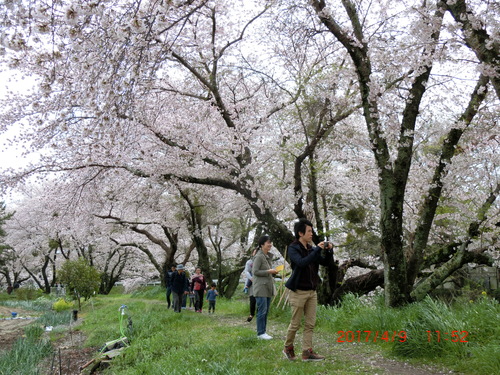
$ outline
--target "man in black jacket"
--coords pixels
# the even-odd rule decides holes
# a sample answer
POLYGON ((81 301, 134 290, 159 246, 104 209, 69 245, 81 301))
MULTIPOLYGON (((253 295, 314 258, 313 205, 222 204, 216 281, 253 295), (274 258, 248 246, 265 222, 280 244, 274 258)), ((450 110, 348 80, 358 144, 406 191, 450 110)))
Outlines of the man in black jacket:
POLYGON ((189 282, 187 277, 184 271, 184 264, 178 264, 176 268, 178 270, 172 274, 171 279, 171 289, 173 297, 173 306, 174 312, 180 313, 181 311, 182 298, 184 294, 189 294, 189 282))
POLYGON ((171 299, 170 297, 172 292, 171 288, 172 276, 176 271, 176 266, 172 265, 170 270, 167 270, 167 271, 165 275, 166 293, 167 307, 169 310, 171 306, 171 299))
POLYGON ((294 226, 294 232, 296 239, 288 248, 288 255, 291 262, 292 274, 285 285, 290 290, 289 299, 292 310, 292 315, 285 342, 284 354, 287 359, 292 360, 296 359, 294 351, 294 342, 297 330, 299 329, 303 315, 305 320, 304 327, 302 349, 302 361, 320 361, 325 358, 317 354, 312 350, 312 341, 313 331, 316 320, 317 296, 316 289, 320 282, 318 273, 320 264, 326 266, 333 260, 332 244, 328 243, 322 242, 316 247, 311 246, 313 234, 312 223, 305 219, 300 219, 294 226), (326 255, 322 257, 321 250, 326 246, 326 255))

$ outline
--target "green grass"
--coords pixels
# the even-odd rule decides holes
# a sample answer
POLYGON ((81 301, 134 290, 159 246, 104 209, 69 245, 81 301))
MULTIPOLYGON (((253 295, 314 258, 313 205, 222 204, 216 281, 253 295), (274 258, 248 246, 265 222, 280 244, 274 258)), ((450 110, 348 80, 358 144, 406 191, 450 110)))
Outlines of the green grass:
POLYGON ((385 307, 381 299, 372 305, 365 305, 353 295, 348 295, 344 301, 341 308, 337 309, 320 308, 319 312, 324 329, 339 330, 361 331, 361 342, 366 338, 365 330, 372 332, 370 343, 379 346, 389 355, 415 363, 424 363, 443 365, 449 368, 466 373, 489 375, 500 372, 500 304, 495 300, 484 296, 474 301, 459 299, 451 305, 428 297, 421 302, 412 304, 399 309, 390 309, 385 307), (374 344, 373 339, 376 331, 390 333, 388 342, 379 339, 374 344), (440 342, 437 341, 437 330, 440 334, 440 342), (456 336, 452 336, 452 331, 458 331, 456 336), (393 332, 398 333, 392 341, 393 332), (469 342, 454 342, 462 339, 469 342))
POLYGON ((94 314, 89 314, 85 319, 84 331, 89 333, 89 345, 95 346, 120 337, 118 304, 125 304, 132 315, 134 331, 131 347, 126 349, 124 354, 113 360, 113 366, 104 374, 259 374, 272 372, 278 374, 301 374, 314 368, 318 370, 337 373, 349 373, 345 363, 326 362, 321 364, 303 363, 299 362, 291 363, 281 358, 282 340, 264 342, 257 339, 253 325, 235 324, 235 319, 242 323, 247 313, 247 303, 240 301, 219 300, 217 304, 217 313, 213 315, 195 313, 191 311, 184 311, 180 314, 176 314, 171 310, 167 311, 164 301, 156 302, 123 298, 114 300, 115 305, 105 307, 94 314))
MULTIPOLYGON (((112 366, 101 374, 246 374, 272 373, 277 374, 350 374, 358 372, 369 374, 383 373, 384 369, 370 363, 371 356, 379 352, 393 359, 414 364, 434 365, 467 374, 491 375, 500 371, 500 305, 496 300, 483 296, 475 301, 459 300, 450 305, 431 298, 397 309, 386 308, 380 297, 371 302, 351 295, 347 296, 339 308, 318 307, 315 335, 315 349, 328 358, 324 362, 316 363, 289 362, 283 359, 281 352, 287 325, 290 319, 289 308, 272 308, 269 317, 269 333, 277 339, 268 341, 257 340, 255 332, 255 322, 244 323, 248 312, 248 298, 239 291, 232 300, 218 299, 216 315, 200 314, 185 310, 180 315, 166 309, 164 289, 157 287, 147 287, 131 295, 115 293, 105 296, 98 296, 85 304, 79 315, 84 322, 78 327, 88 338, 85 346, 96 347, 96 356, 105 343, 127 335, 132 344, 112 361, 112 366), (376 331, 393 333, 404 331, 405 339, 391 341, 373 340, 376 331), (444 332, 467 331, 467 343, 445 341, 444 332), (354 342, 338 342, 339 331, 354 331, 354 342), (364 331, 372 331, 371 341, 366 344, 364 331), (441 343, 436 341, 435 330, 442 333, 441 343), (132 331, 127 328, 128 316, 133 320, 132 331), (357 342, 356 331, 362 332, 361 341, 357 342), (427 331, 432 333, 430 343, 427 331)), ((68 324, 71 313, 46 312, 38 322, 48 325, 68 324)), ((0 359, 0 373, 16 374, 12 368, 5 372, 6 358, 15 357, 24 358, 17 343, 13 352, 0 359)), ((33 307, 50 309, 51 304, 43 299, 33 301, 33 307)), ((295 344, 300 350, 300 340, 295 344)), ((27 304, 24 309, 31 310, 27 304)), ((36 345, 42 349, 45 345, 36 345)))
POLYGON ((188 311, 176 314, 166 308, 164 293, 154 288, 136 293, 132 296, 116 295, 105 297, 98 297, 94 303, 95 310, 88 313, 82 328, 89 337, 87 345, 98 347, 121 336, 119 318, 119 306, 126 305, 133 322, 132 343, 104 374, 250 374, 273 373, 282 374, 325 373, 348 374, 358 371, 375 374, 378 370, 353 357, 338 355, 339 349, 363 356, 364 351, 377 350, 391 357, 417 364, 432 364, 471 374, 490 374, 500 372, 498 349, 500 333, 499 320, 500 308, 497 301, 486 298, 464 304, 459 301, 452 307, 441 302, 430 299, 398 309, 387 309, 381 300, 368 304, 353 296, 348 296, 339 308, 318 307, 315 335, 319 344, 317 350, 327 356, 327 361, 320 363, 289 362, 282 359, 281 352, 285 330, 290 318, 289 309, 273 308, 268 319, 272 328, 271 333, 278 339, 265 342, 256 339, 254 324, 243 324, 244 319, 248 313, 248 300, 238 294, 233 300, 219 299, 216 315, 198 314, 188 311), (372 331, 373 337, 376 331, 404 331, 407 337, 402 343, 397 340, 387 342, 380 340, 368 343, 336 343, 340 331, 372 331), (427 331, 437 331, 446 332, 467 330, 469 343, 454 343, 450 341, 429 342, 427 331))

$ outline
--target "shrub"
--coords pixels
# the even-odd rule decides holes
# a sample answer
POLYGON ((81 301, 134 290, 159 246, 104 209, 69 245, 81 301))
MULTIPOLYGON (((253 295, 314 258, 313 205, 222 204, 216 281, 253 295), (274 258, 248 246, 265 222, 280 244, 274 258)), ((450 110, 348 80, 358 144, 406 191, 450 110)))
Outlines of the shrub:
POLYGON ((467 323, 458 316, 449 306, 441 302, 428 297, 421 302, 410 307, 410 309, 415 309, 413 319, 403 322, 402 326, 407 335, 407 340, 403 342, 397 341, 394 342, 393 351, 396 355, 409 358, 434 358, 452 354, 458 357, 462 357, 466 354, 468 345, 451 341, 451 333, 455 331, 468 331, 467 323))
POLYGON ((42 291, 38 289, 28 288, 17 288, 19 289, 15 289, 15 296, 16 296, 18 300, 31 301, 36 299, 40 297, 43 293, 42 291))
POLYGON ((69 301, 67 301, 63 298, 60 298, 52 305, 52 309, 56 311, 57 312, 59 312, 71 309, 73 308, 73 303, 69 301))
POLYGON ((59 278, 62 283, 66 285, 67 290, 69 290, 75 299, 78 301, 80 310, 80 297, 84 297, 85 301, 93 296, 99 289, 100 283, 100 273, 93 267, 89 264, 87 260, 83 258, 80 258, 75 261, 67 260, 62 266, 59 272, 59 278))

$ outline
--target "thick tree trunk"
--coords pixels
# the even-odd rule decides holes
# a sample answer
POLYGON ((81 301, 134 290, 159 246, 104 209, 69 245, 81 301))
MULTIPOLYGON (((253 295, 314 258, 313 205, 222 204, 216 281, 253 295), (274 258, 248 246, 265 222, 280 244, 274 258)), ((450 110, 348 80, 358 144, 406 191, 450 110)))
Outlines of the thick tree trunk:
POLYGON ((466 257, 465 256, 466 250, 468 243, 464 243, 451 259, 446 263, 434 271, 431 276, 430 276, 422 282, 412 291, 411 296, 414 301, 419 301, 426 297, 430 292, 443 283, 445 279, 451 275, 454 272, 459 269, 464 265, 466 257))
POLYGON ((114 285, 121 279, 122 272, 127 264, 128 255, 126 252, 124 255, 120 254, 119 249, 115 249, 108 257, 105 266, 104 271, 101 277, 101 283, 99 289, 99 293, 105 295, 109 294, 114 285), (119 257, 111 268, 110 266, 115 254, 119 257))
POLYGON ((240 267, 228 273, 221 276, 223 277, 218 282, 217 288, 220 296, 226 297, 227 298, 231 298, 234 294, 239 284, 240 276, 244 269, 244 267, 240 267))
MULTIPOLYGON (((358 80, 363 112, 374 157, 379 172, 380 204, 381 217, 380 221, 382 256, 383 254, 386 304, 390 306, 399 306, 408 302, 410 290, 407 275, 407 263, 403 248, 403 237, 402 224, 404 196, 412 159, 415 126, 419 111, 422 98, 425 92, 432 65, 427 62, 429 56, 433 54, 436 44, 431 42, 422 52, 423 59, 420 72, 413 81, 407 97, 400 127, 399 143, 396 158, 392 160, 388 143, 382 130, 380 119, 377 96, 372 92, 372 74, 368 40, 363 33, 363 25, 359 17, 357 9, 351 1, 341 1, 350 22, 351 31, 343 27, 328 10, 324 1, 312 0, 311 5, 315 10, 320 20, 345 48, 349 55, 356 69, 358 80)), ((439 9, 435 13, 436 28, 432 30, 431 38, 435 41, 439 41, 440 23, 445 13, 439 9)))
POLYGON ((335 304, 340 303, 344 295, 350 293, 365 294, 376 289, 379 286, 384 286, 384 270, 380 269, 377 269, 364 274, 357 277, 351 278, 347 280, 340 286, 336 289, 333 295, 333 300, 335 304))
POLYGON ((196 247, 198 255, 198 263, 195 267, 200 267, 204 276, 210 281, 212 280, 210 269, 210 262, 208 254, 208 250, 202 237, 203 229, 202 207, 191 199, 188 192, 181 189, 179 189, 180 193, 188 205, 189 207, 189 227, 193 242, 196 247))
POLYGON ((339 268, 337 262, 333 262, 327 267, 320 267, 320 273, 322 282, 318 288, 318 303, 322 305, 329 306, 334 305, 334 293, 336 289, 339 284, 337 284, 337 277, 339 268))
MULTIPOLYGON (((41 272, 43 280, 44 288, 43 287, 44 293, 50 293, 51 287, 52 284, 50 283, 49 278, 48 271, 50 263, 51 265, 51 260, 49 256, 46 256, 44 264, 41 269, 41 272)), ((56 273, 54 269, 52 267, 53 278, 55 277, 56 273)), ((54 266, 53 262, 51 266, 54 266)))
POLYGON ((410 289, 407 279, 407 264, 403 246, 403 227, 402 222, 404 190, 405 184, 403 183, 399 184, 388 182, 386 177, 380 187, 381 193, 381 217, 380 221, 381 235, 381 247, 384 266, 384 289, 386 306, 394 307, 404 305, 409 301, 409 295, 410 289))

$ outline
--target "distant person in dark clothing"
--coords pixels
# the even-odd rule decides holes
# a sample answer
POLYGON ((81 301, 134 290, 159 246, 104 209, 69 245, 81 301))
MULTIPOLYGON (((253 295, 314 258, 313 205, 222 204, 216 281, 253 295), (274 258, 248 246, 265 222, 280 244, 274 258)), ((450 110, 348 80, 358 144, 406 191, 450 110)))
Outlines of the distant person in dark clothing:
POLYGON ((165 276, 166 276, 166 292, 167 308, 169 309, 171 306, 171 284, 172 274, 176 272, 176 266, 174 265, 172 265, 170 270, 168 270, 165 276))
POLYGON ((174 312, 180 313, 181 311, 182 298, 189 293, 189 282, 187 277, 184 271, 184 264, 178 264, 176 268, 177 270, 172 274, 171 283, 171 290, 173 298, 173 306, 174 312))

